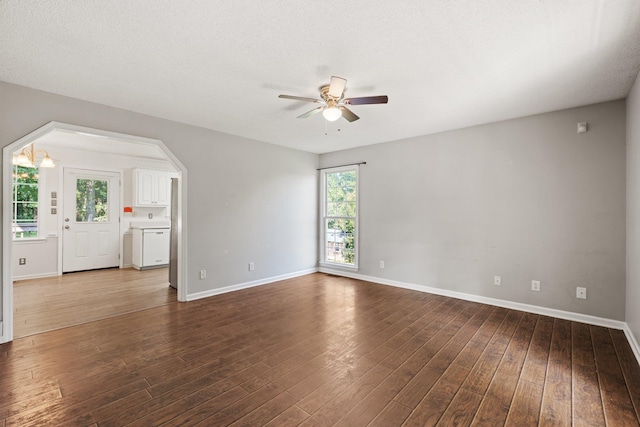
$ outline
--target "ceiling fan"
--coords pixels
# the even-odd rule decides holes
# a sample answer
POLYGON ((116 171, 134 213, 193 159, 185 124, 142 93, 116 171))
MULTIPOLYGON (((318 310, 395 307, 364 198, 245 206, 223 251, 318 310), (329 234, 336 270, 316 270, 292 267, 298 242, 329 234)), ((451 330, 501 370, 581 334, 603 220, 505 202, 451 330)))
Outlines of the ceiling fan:
POLYGON ((329 121, 334 121, 342 117, 351 122, 360 119, 357 115, 347 108, 346 105, 385 104, 388 102, 388 95, 348 98, 343 99, 346 84, 347 80, 340 77, 332 76, 329 85, 322 86, 320 89, 320 95, 321 99, 318 99, 280 94, 279 98, 291 99, 296 100, 321 104, 322 105, 301 115, 297 118, 306 118, 316 114, 322 111, 324 118, 329 121))

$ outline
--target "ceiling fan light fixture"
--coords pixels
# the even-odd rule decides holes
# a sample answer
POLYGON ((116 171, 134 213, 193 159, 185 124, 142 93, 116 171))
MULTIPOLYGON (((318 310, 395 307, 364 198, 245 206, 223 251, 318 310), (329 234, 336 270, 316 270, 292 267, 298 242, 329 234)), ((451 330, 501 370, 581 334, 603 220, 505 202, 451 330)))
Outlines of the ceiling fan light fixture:
POLYGON ((344 94, 347 80, 336 76, 332 76, 330 84, 326 85, 320 87, 320 99, 280 94, 279 98, 289 99, 306 102, 323 104, 297 117, 300 119, 304 119, 321 112, 327 121, 335 121, 342 117, 349 122, 354 122, 360 118, 346 106, 352 105, 386 104, 389 98, 385 95, 378 96, 356 97, 344 98, 344 94))
POLYGON ((341 111, 338 107, 334 106, 330 106, 332 107, 328 107, 323 110, 323 114, 324 118, 328 121, 335 121, 339 119, 342 115, 341 111))

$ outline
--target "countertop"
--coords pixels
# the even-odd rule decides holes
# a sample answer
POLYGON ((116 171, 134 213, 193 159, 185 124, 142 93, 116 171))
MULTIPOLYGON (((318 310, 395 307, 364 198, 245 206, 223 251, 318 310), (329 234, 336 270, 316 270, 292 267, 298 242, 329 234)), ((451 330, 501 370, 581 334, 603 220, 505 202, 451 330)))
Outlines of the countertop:
POLYGON ((129 224, 131 229, 165 229, 170 228, 170 221, 156 221, 150 220, 144 221, 133 221, 129 224))

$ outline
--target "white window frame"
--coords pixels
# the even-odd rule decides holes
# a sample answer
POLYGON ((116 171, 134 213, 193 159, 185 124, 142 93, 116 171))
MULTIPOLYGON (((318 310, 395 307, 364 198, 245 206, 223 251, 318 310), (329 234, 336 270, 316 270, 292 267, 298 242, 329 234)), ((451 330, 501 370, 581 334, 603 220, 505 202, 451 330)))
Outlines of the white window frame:
MULTIPOLYGON (((44 216, 46 213, 43 209, 44 204, 42 199, 46 197, 44 189, 46 179, 42 171, 42 168, 35 167, 38 171, 38 214, 36 223, 37 225, 37 235, 34 237, 16 238, 13 232, 11 234, 12 241, 15 243, 40 241, 45 240, 43 230, 45 226, 44 221, 44 216)), ((13 198, 13 191, 15 183, 12 178, 11 189, 12 189, 11 198, 11 204, 12 230, 13 230, 15 206, 15 201, 13 198)), ((15 165, 12 165, 12 175, 15 170, 15 165)))
POLYGON ((359 235, 360 193, 359 187, 360 185, 359 166, 357 165, 323 169, 320 171, 321 175, 320 225, 320 265, 323 267, 356 271, 359 269, 359 235), (353 219, 355 224, 354 227, 354 239, 355 243, 354 260, 354 264, 352 265, 328 261, 326 258, 327 250, 327 231, 325 226, 327 218, 331 218, 327 214, 327 175, 332 173, 341 172, 355 171, 356 176, 356 217, 333 217, 337 219, 353 219))

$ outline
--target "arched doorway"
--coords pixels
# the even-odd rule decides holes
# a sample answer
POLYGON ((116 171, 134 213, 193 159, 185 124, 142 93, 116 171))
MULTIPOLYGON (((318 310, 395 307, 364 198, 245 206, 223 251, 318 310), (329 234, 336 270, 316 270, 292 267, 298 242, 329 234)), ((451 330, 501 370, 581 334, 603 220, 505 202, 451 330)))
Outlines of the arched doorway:
POLYGON ((127 150, 133 152, 152 149, 162 153, 171 166, 176 170, 178 175, 177 196, 178 208, 175 222, 177 246, 176 254, 177 262, 177 301, 186 301, 186 274, 185 270, 186 248, 185 240, 186 218, 185 212, 186 202, 186 169, 182 164, 160 140, 147 138, 56 122, 51 122, 3 148, 3 247, 2 300, 2 320, 0 336, 0 343, 7 342, 13 340, 13 281, 14 273, 13 258, 14 252, 12 226, 12 158, 14 152, 28 146, 54 132, 65 132, 75 136, 83 135, 93 138, 93 144, 103 144, 111 150, 116 146, 115 141, 122 146, 126 146, 127 150))

